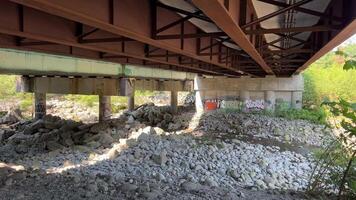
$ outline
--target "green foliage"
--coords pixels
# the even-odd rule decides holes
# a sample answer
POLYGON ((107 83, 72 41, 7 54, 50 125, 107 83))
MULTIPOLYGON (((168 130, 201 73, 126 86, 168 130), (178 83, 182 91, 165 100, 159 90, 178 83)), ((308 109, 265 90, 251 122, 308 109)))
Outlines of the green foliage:
POLYGON ((320 151, 313 153, 318 162, 313 172, 309 182, 309 190, 313 193, 329 190, 335 191, 339 190, 340 186, 342 183, 347 186, 344 192, 345 199, 354 199, 356 196, 356 189, 355 185, 356 175, 356 162, 349 162, 353 155, 346 151, 344 145, 339 141, 333 141, 324 151, 320 151), (347 168, 349 166, 347 173, 345 177, 345 171, 347 168), (345 179, 343 180, 344 175, 345 179))
POLYGON ((67 95, 64 97, 68 100, 78 102, 86 106, 91 107, 95 107, 93 106, 98 105, 99 97, 96 95, 67 95))
POLYGON ((349 138, 351 140, 352 137, 356 137, 356 103, 351 103, 346 101, 342 99, 340 99, 340 100, 336 102, 332 102, 328 101, 323 103, 322 105, 325 105, 329 107, 332 114, 336 117, 342 118, 340 123, 341 127, 346 131, 344 133, 340 135, 341 139, 346 143, 349 138))
POLYGON ((21 93, 23 94, 18 94, 17 97, 22 100, 20 100, 20 109, 24 111, 26 111, 31 110, 31 109, 33 105, 33 95, 31 94, 27 94, 21 93))
POLYGON ((356 69, 356 60, 347 60, 344 65, 343 68, 345 70, 347 70, 356 69))
POLYGON ((15 96, 16 94, 15 86, 16 76, 11 75, 0 75, 0 99, 7 99, 15 96))
POLYGON ((303 72, 304 82, 303 106, 307 108, 314 107, 318 107, 326 98, 333 101, 339 98, 344 99, 348 101, 355 102, 356 100, 356 70, 349 70, 347 71, 342 68, 350 69, 355 68, 355 64, 356 44, 351 44, 346 46, 341 50, 335 52, 331 52, 325 55, 303 72))
MULTIPOLYGON (((332 185, 334 190, 338 190, 338 199, 344 198, 356 199, 356 165, 354 161, 356 157, 356 104, 340 98, 338 101, 326 101, 322 103, 322 105, 328 107, 334 118, 335 126, 341 125, 342 129, 339 133, 334 144, 330 145, 331 148, 327 148, 320 158, 311 177, 310 185, 309 189, 313 191, 318 190, 325 190, 325 186, 332 185)), ((356 69, 352 59, 348 54, 342 51, 337 51, 335 55, 340 55, 349 60, 345 62, 343 69, 346 71, 356 69), (352 61, 348 66, 348 61, 352 61)))
POLYGON ((326 124, 327 114, 327 113, 324 108, 320 108, 312 110, 304 109, 294 109, 280 110, 276 110, 275 112, 275 116, 293 120, 296 119, 300 119, 309 121, 315 123, 322 124, 326 124))
POLYGON ((342 57, 346 60, 343 66, 343 69, 346 70, 356 69, 356 55, 353 55, 356 54, 356 51, 352 52, 353 54, 350 54, 344 51, 339 49, 339 50, 335 52, 335 54, 342 57))

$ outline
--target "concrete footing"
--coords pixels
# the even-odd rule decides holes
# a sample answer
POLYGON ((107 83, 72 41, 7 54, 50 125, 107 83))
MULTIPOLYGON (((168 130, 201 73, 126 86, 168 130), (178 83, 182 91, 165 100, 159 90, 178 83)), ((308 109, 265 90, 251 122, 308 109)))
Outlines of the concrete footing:
POLYGON ((171 108, 171 112, 174 114, 176 114, 178 110, 178 92, 176 91, 171 91, 171 102, 170 104, 171 108))
POLYGON ((35 116, 34 116, 36 120, 41 119, 46 115, 46 93, 35 93, 34 96, 35 112, 35 116))
POLYGON ((109 96, 105 96, 99 95, 99 121, 103 121, 109 119, 110 119, 111 113, 111 97, 109 96))

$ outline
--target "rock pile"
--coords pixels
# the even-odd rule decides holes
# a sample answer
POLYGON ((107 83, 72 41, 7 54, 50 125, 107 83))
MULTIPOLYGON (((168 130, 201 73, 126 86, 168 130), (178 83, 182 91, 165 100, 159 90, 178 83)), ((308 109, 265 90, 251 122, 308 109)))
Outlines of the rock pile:
POLYGON ((91 107, 83 105, 82 104, 67 100, 63 99, 49 99, 47 102, 47 113, 55 116, 59 116, 64 119, 71 119, 75 121, 81 121, 85 122, 90 123, 94 122, 98 120, 97 106, 93 106, 91 107))
POLYGON ((213 111, 203 115, 200 121, 200 129, 207 132, 224 133, 229 133, 239 135, 246 135, 258 138, 276 139, 278 141, 299 143, 317 146, 321 146, 330 139, 331 131, 324 125, 314 124, 304 120, 291 120, 274 117, 255 114, 237 113, 228 113, 217 111, 213 111))
POLYGON ((0 117, 0 124, 12 124, 17 122, 23 119, 20 109, 16 108, 18 109, 12 109, 8 111, 7 112, 4 116, 0 117))
POLYGON ((39 120, 23 121, 16 124, 12 128, 0 130, 0 143, 6 144, 0 148, 9 147, 13 147, 17 153, 31 153, 42 152, 45 150, 51 151, 64 148, 65 147, 69 147, 81 145, 86 145, 95 148, 101 146, 109 147, 113 140, 110 133, 110 126, 108 123, 86 124, 69 120, 65 120, 56 116, 47 115, 43 119, 39 120))
POLYGON ((150 104, 145 104, 139 107, 135 110, 126 114, 130 116, 128 118, 128 122, 131 123, 137 120, 148 125, 160 127, 166 130, 176 130, 185 128, 187 126, 187 122, 183 121, 179 116, 173 116, 172 114, 169 106, 156 106, 152 103, 148 103, 150 104))
POLYGON ((312 171, 313 159, 290 151, 280 151, 279 148, 245 143, 237 140, 221 141, 208 141, 197 139, 189 135, 178 135, 174 133, 168 133, 153 127, 147 127, 133 132, 129 138, 123 139, 104 151, 96 152, 96 156, 89 156, 83 152, 68 149, 53 157, 48 153, 18 160, 17 163, 31 169, 35 162, 41 161, 37 167, 48 174, 66 166, 66 162, 74 163, 69 168, 60 174, 71 181, 82 198, 93 198, 102 195, 132 199, 140 198, 157 199, 177 199, 186 198, 192 195, 204 199, 234 199, 245 196, 242 191, 246 189, 263 190, 289 190, 300 190, 306 187, 309 175, 312 171))

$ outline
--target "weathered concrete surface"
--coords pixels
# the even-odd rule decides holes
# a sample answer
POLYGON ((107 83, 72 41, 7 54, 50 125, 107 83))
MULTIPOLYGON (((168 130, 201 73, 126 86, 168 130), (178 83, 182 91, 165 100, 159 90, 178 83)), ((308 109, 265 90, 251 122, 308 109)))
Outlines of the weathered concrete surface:
POLYGON ((110 119, 111 115, 111 97, 109 96, 104 96, 100 95, 99 98, 99 121, 104 121, 110 119))
POLYGON ((50 75, 79 76, 86 77, 90 76, 121 77, 130 77, 153 78, 177 80, 193 80, 195 75, 194 73, 185 72, 181 72, 170 70, 150 68, 138 65, 127 65, 110 62, 106 62, 94 60, 47 54, 43 53, 31 52, 9 49, 0 49, 0 73, 8 74, 29 75, 50 75))
POLYGON ((276 100, 281 100, 289 103, 294 108, 301 108, 302 104, 302 93, 304 86, 302 75, 296 75, 288 78, 279 78, 272 76, 268 76, 264 78, 252 78, 248 77, 234 78, 217 77, 209 78, 196 77, 194 83, 194 89, 197 95, 197 103, 203 102, 208 99, 216 99, 220 100, 233 99, 237 99, 242 101, 253 100, 263 100, 268 103, 267 109, 273 109, 276 100))
POLYGON ((178 92, 176 91, 171 91, 171 100, 170 98, 171 102, 170 104, 171 106, 171 111, 173 114, 177 113, 178 109, 178 92))
POLYGON ((46 93, 40 93, 36 92, 34 96, 35 112, 35 119, 42 119, 46 114, 46 93))
POLYGON ((44 93, 67 94, 101 95, 110 96, 131 96, 134 90, 135 89, 140 90, 163 91, 192 91, 193 87, 193 81, 186 80, 182 81, 167 80, 165 81, 149 79, 149 80, 138 79, 134 80, 127 78, 119 78, 115 79, 105 78, 73 78, 51 77, 22 77, 21 81, 18 81, 18 85, 17 87, 19 92, 35 92, 44 93))
POLYGON ((134 109, 135 99, 134 95, 132 95, 128 97, 128 109, 129 111, 133 111, 134 109))

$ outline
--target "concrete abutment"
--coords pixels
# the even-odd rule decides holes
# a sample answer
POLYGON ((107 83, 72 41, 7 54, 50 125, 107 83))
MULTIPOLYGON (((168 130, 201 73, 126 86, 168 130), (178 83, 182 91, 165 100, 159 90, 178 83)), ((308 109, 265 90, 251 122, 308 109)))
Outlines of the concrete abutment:
POLYGON ((259 78, 245 77, 237 78, 215 77, 207 77, 195 76, 194 87, 196 98, 196 108, 202 110, 204 107, 204 101, 211 100, 219 102, 225 101, 225 105, 240 105, 232 102, 242 102, 244 106, 254 108, 254 106, 258 109, 274 110, 277 104, 283 102, 289 104, 290 108, 301 109, 302 107, 302 94, 304 86, 301 74, 289 77, 281 77, 267 76, 264 78, 259 78))

